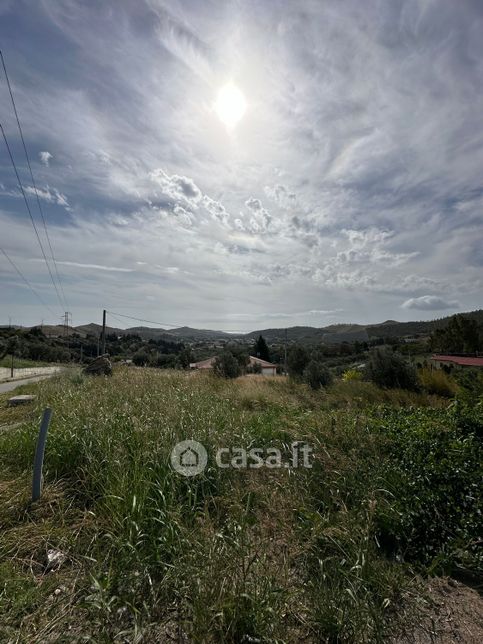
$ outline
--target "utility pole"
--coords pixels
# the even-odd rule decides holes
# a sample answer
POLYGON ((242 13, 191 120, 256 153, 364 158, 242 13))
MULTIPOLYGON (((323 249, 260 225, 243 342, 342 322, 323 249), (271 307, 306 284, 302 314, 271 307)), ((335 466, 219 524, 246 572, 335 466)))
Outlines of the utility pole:
POLYGON ((106 347, 106 310, 103 310, 102 334, 102 355, 106 354, 105 353, 106 347))
POLYGON ((72 314, 69 312, 65 312, 64 315, 64 336, 67 336, 68 338, 69 332, 69 318, 72 323, 72 314))
POLYGON ((285 328, 285 334, 284 353, 284 366, 285 374, 287 374, 287 328, 285 328))

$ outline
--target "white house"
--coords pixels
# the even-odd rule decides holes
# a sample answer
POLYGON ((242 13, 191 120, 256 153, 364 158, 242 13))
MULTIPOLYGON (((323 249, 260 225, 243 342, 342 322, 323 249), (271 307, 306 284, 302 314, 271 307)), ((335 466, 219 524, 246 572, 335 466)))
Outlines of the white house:
MULTIPOLYGON (((249 363, 251 367, 258 365, 261 369, 261 375, 271 376, 275 376, 276 374, 277 365, 253 356, 249 356, 249 363)), ((212 369, 216 356, 214 356, 207 359, 194 363, 190 363, 190 368, 199 370, 212 369)))

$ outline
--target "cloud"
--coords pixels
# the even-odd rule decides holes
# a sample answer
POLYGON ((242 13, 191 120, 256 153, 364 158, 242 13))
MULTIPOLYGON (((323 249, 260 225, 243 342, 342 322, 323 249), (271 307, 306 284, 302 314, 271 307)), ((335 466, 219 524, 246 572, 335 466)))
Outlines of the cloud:
POLYGON ((54 203, 63 207, 69 210, 69 204, 67 199, 65 195, 60 192, 55 188, 51 188, 47 185, 44 189, 37 187, 36 189, 32 186, 25 186, 24 190, 26 194, 30 195, 35 197, 37 193, 38 198, 50 203, 54 203))
POLYGON ((91 264, 78 262, 74 262, 62 260, 57 260, 57 264, 65 266, 69 266, 77 268, 88 269, 93 269, 97 270, 118 272, 129 273, 133 271, 133 269, 111 266, 102 265, 96 264, 91 264))
POLYGON ((262 206, 262 202, 256 198, 251 197, 245 201, 245 205, 249 212, 248 220, 245 224, 245 228, 254 234, 262 234, 268 232, 272 223, 272 217, 268 211, 262 206))
POLYGON ((286 186, 279 184, 272 187, 268 186, 264 186, 264 191, 266 195, 276 203, 280 208, 288 209, 296 207, 297 203, 296 196, 294 192, 290 192, 286 186))
MULTIPOLYGON (((483 99, 478 62, 483 59, 483 17, 474 2, 411 0, 405 3, 316 2, 234 3, 229 12, 223 3, 169 3, 168 10, 157 0, 118 3, 108 0, 86 9, 83 3, 63 1, 34 3, 28 16, 17 2, 5 5, 2 25, 15 24, 15 40, 4 34, 13 49, 9 64, 29 149, 39 154, 40 199, 57 207, 48 209, 49 230, 56 256, 84 265, 137 268, 120 276, 116 271, 68 269, 74 314, 87 320, 103 305, 101 293, 144 311, 143 318, 158 319, 162 313, 193 326, 208 314, 220 325, 229 313, 278 311, 287 300, 302 324, 314 320, 309 312, 321 306, 351 320, 377 321, 393 317, 395 308, 409 320, 414 314, 414 303, 401 309, 400 304, 434 296, 467 310, 477 307, 483 296, 482 257, 477 241, 483 237, 481 170, 483 163, 483 99), (249 105, 245 116, 229 134, 212 109, 217 90, 231 79, 245 93, 249 105), (178 272, 163 271, 155 265, 180 267, 178 272), (61 52, 63 66, 49 65, 61 52), (39 42, 38 32, 50 34, 39 42)), ((39 256, 13 173, 8 166, 0 168, 1 222, 8 248, 19 259, 39 256)), ((12 315, 38 317, 34 306, 20 301, 13 290, 7 294, 12 315)), ((49 293, 49 277, 37 264, 29 276, 44 293, 49 293)), ((12 146, 22 146, 12 129, 12 146)), ((426 301, 425 317, 434 314, 426 301)))
POLYGON ((164 172, 161 168, 157 168, 149 173, 149 177, 154 184, 158 187, 160 192, 174 202, 183 202, 196 209, 202 198, 201 191, 191 178, 174 174, 170 176, 164 172))
POLYGON ((49 162, 53 157, 53 156, 50 152, 46 151, 41 151, 40 153, 39 151, 39 156, 41 163, 47 167, 49 166, 49 162))
POLYGON ((413 309, 427 311, 433 311, 451 309, 459 308, 459 302, 451 300, 446 300, 440 297, 431 295, 426 295, 415 298, 411 298, 405 301, 402 305, 403 308, 408 309, 413 309))

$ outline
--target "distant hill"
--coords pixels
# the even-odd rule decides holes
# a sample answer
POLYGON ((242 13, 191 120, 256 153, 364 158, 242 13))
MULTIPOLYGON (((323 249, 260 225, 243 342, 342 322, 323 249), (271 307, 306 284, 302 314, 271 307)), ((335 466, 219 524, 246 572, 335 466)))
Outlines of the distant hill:
MULTIPOLYGON (((159 339, 192 342, 213 342, 219 340, 238 340, 253 341, 261 334, 269 343, 283 342, 286 336, 289 342, 313 343, 320 342, 328 344, 369 340, 376 338, 393 338, 417 335, 429 335, 436 329, 445 327, 453 315, 429 321, 420 321, 400 322, 393 320, 387 320, 381 323, 365 325, 356 323, 334 324, 325 327, 295 326, 287 328, 270 328, 253 331, 245 334, 231 334, 221 331, 191 328, 186 326, 173 329, 153 328, 145 326, 141 326, 124 329, 112 327, 107 327, 107 333, 119 335, 133 334, 138 335, 143 339, 159 339)), ((96 336, 100 335, 102 329, 101 325, 94 323, 69 328, 69 334, 78 333, 82 336, 89 334, 96 336)), ((66 331, 62 325, 56 326, 43 326, 45 334, 62 336, 66 331)), ((483 324, 483 310, 477 310, 472 312, 462 313, 465 317, 475 319, 479 324, 483 324)))

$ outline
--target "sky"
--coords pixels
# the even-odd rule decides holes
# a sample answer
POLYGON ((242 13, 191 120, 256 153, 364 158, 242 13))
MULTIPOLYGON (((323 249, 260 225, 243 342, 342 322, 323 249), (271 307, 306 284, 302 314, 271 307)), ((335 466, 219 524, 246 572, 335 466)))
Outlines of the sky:
MULTIPOLYGON (((74 325, 101 321, 102 309, 170 325, 238 331, 298 325, 324 326, 341 322, 377 323, 389 319, 421 321, 482 307, 483 286, 483 3, 479 0, 299 0, 202 0, 38 0, 0 0, 0 45, 3 52, 66 302, 58 300, 3 141, 0 148, 0 244, 46 304, 38 300, 4 256, 0 254, 0 324, 57 323, 65 310, 71 311, 74 325), (243 118, 230 127, 219 117, 216 98, 223 87, 236 87, 247 103, 243 118)), ((0 76, 0 116, 47 258, 51 258, 3 72, 0 76)), ((131 326, 137 323, 120 317, 108 319, 112 326, 131 326)))

